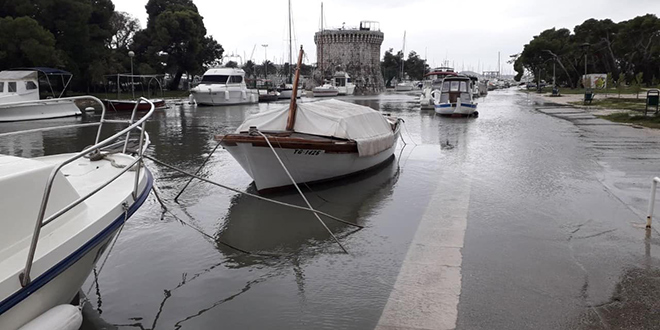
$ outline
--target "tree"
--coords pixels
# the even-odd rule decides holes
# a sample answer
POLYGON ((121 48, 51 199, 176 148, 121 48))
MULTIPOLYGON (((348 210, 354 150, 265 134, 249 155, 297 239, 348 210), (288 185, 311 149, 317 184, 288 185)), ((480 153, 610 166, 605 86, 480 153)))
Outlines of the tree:
POLYGON ((420 58, 418 54, 415 51, 411 51, 407 59, 404 64, 405 71, 411 79, 418 80, 422 80, 424 76, 428 70, 428 65, 426 64, 426 60, 420 58))
POLYGON ((618 97, 621 98, 621 93, 625 87, 625 75, 622 73, 620 73, 618 78, 617 81, 617 85, 618 97))
MULTIPOLYGON (((574 82, 579 82, 580 78, 584 71, 586 57, 589 72, 611 72, 615 78, 622 73, 629 78, 630 84, 637 73, 643 73, 644 83, 648 85, 652 83, 652 77, 660 71, 660 19, 651 13, 628 20, 616 23, 608 19, 600 20, 590 19, 574 27, 573 33, 567 29, 550 29, 542 32, 525 45, 520 57, 513 66, 521 77, 525 69, 533 73, 545 70, 548 64, 544 64, 548 56, 554 56, 561 69, 558 80, 575 86, 574 82), (589 47, 582 47, 585 43, 589 47)), ((624 82, 617 81, 617 84, 623 86, 624 82)))
POLYGON ((255 73, 255 65, 253 61, 252 60, 248 60, 242 67, 243 71, 244 70, 247 77, 254 77, 255 73))
POLYGON ((400 78, 400 72, 401 64, 403 60, 403 53, 400 51, 395 55, 392 48, 391 48, 385 52, 383 59, 381 63, 381 68, 386 87, 387 86, 391 86, 391 83, 394 78, 400 78))
POLYGON ((255 67, 255 74, 258 75, 264 74, 264 78, 267 78, 267 74, 275 74, 277 73, 277 69, 273 63, 267 60, 265 60, 262 64, 255 67))
POLYGON ((110 41, 110 48, 115 49, 128 49, 136 32, 140 31, 140 25, 139 20, 135 18, 128 13, 124 12, 114 12, 110 20, 111 30, 113 36, 110 41))
POLYGON ((638 72, 634 77, 632 85, 633 90, 636 94, 636 98, 639 98, 639 94, 641 90, 643 82, 643 72, 638 72))
MULTIPOLYGON (((112 36, 110 22, 114 9, 112 0, 10 0, 0 4, 0 17, 12 17, 16 19, 26 17, 33 19, 44 29, 50 31, 55 40, 55 47, 58 51, 57 57, 62 59, 56 63, 74 74, 73 87, 82 90, 89 86, 92 80, 90 68, 103 66, 108 60, 107 46, 112 36)), ((8 67, 8 63, 2 63, 0 66, 8 67)))
POLYGON ((607 73, 606 82, 606 87, 605 92, 606 90, 606 96, 608 91, 608 90, 612 88, 614 86, 614 82, 612 73, 607 73))
POLYGON ((237 62, 233 61, 229 60, 231 61, 229 61, 223 65, 226 67, 229 68, 237 68, 238 66, 237 62))
POLYGON ((0 62, 5 68, 18 67, 45 66, 61 66, 63 61, 60 53, 55 47, 55 39, 52 33, 41 27, 37 21, 28 17, 19 17, 15 19, 11 17, 0 18, 0 62))
POLYGON ((192 74, 202 72, 205 66, 212 64, 222 57, 224 50, 212 37, 207 36, 202 17, 191 0, 150 0, 145 7, 148 14, 147 29, 135 34, 134 40, 135 44, 135 50, 139 55, 140 59, 146 61, 156 68, 160 68, 174 76, 170 84, 170 89, 178 89, 181 77, 186 72, 192 74))

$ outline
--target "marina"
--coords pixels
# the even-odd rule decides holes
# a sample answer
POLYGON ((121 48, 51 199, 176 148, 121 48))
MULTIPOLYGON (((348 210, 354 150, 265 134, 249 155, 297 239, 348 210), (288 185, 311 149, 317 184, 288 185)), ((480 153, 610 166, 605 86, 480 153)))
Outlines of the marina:
MULTIPOLYGON (((388 94, 375 97, 353 97, 345 100, 390 113, 405 120, 405 132, 391 162, 364 174, 303 189, 313 208, 365 227, 360 229, 327 219, 327 226, 350 252, 345 255, 311 213, 273 204, 198 181, 191 183, 176 204, 172 200, 189 178, 146 159, 159 194, 169 208, 164 214, 153 194, 126 224, 100 275, 90 277, 82 287, 95 311, 102 310, 101 318, 110 324, 165 328, 209 328, 221 320, 228 328, 311 328, 384 329, 411 324, 423 329, 434 324, 471 327, 520 328, 532 317, 535 327, 551 327, 572 328, 592 312, 584 308, 584 298, 595 304, 607 302, 618 282, 639 271, 640 259, 653 268, 657 261, 643 253, 645 244, 651 252, 657 244, 643 238, 644 197, 650 184, 644 179, 652 168, 635 166, 625 155, 616 155, 608 136, 616 133, 632 143, 640 133, 647 140, 660 138, 656 134, 624 126, 615 129, 597 119, 573 119, 568 110, 540 105, 515 91, 495 91, 482 101, 480 118, 449 118, 419 111, 415 96, 388 94), (536 265, 543 273, 517 271, 526 265, 536 265), (587 299, 573 294, 588 282, 587 299), (640 187, 616 188, 623 182, 639 182, 640 187), (509 212, 509 205, 522 203, 521 212, 509 212), (543 310, 525 308, 541 303, 551 305, 543 310), (555 291, 556 297, 548 302, 545 293, 555 291), (582 209, 586 202, 597 214, 582 209), (557 159, 556 147, 565 150, 557 159)), ((152 141, 148 155, 193 174, 216 145, 212 134, 233 132, 249 114, 265 112, 283 104, 270 103, 217 108, 182 105, 155 113, 146 127, 152 141)), ((97 131, 91 128, 37 133, 3 144, 3 153, 24 153, 32 156, 80 150, 97 131)), ((251 179, 225 149, 218 149, 198 175, 249 192, 256 192, 251 179)), ((80 118, 22 124, 23 129, 98 120, 95 114, 80 118)), ((267 196, 286 203, 304 205, 298 192, 286 191, 267 196)), ((2 133, 16 128, 1 124, 2 133)), ((634 296, 625 299, 653 299, 634 296)))
POLYGON ((343 2, 250 1, 239 6, 203 0, 106 0, 28 0, 0 5, 0 277, 0 330, 263 329, 446 330, 455 329, 660 329, 660 267, 657 199, 660 141, 660 21, 658 4, 614 3, 603 6, 560 0, 536 16, 536 4, 476 2, 452 4, 450 16, 440 4, 343 2))

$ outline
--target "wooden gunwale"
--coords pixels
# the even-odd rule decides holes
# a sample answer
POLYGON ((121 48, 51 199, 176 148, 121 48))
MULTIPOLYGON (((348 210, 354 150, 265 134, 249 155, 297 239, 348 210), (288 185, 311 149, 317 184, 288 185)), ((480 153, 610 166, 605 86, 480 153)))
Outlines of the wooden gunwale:
MULTIPOLYGON (((289 149, 306 149, 321 150, 330 153, 358 153, 357 142, 350 140, 345 140, 311 136, 308 138, 290 136, 292 132, 283 132, 281 133, 265 133, 269 139, 274 148, 289 149)), ((235 134, 219 135, 214 138, 219 141, 224 146, 235 146, 239 143, 249 143, 253 146, 258 147, 269 147, 266 141, 261 135, 248 135, 247 132, 242 134, 235 134)))

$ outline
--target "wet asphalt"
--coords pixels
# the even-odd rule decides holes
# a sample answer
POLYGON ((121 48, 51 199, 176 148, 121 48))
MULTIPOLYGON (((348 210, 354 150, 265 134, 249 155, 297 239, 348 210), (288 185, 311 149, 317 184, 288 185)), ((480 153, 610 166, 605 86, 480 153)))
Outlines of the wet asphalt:
MULTIPOLYGON (((457 294, 456 304, 435 295, 424 295, 431 301, 449 304, 441 322, 399 324, 398 328, 525 329, 660 329, 660 261, 657 257, 659 231, 643 227, 652 177, 660 173, 660 132, 607 122, 578 109, 540 103, 515 90, 495 91, 479 101, 479 118, 445 118, 418 109, 415 94, 393 94, 345 99, 403 118, 407 123, 394 159, 370 173, 305 189, 313 207, 366 227, 360 230, 328 220, 327 224, 351 253, 343 254, 316 220, 307 213, 276 206, 203 183, 194 183, 175 204, 173 198, 187 179, 171 170, 148 163, 169 211, 163 214, 153 195, 123 229, 101 272, 90 277, 82 289, 89 298, 85 321, 100 319, 122 329, 372 329, 383 323, 388 305, 396 294, 395 285, 406 270, 408 252, 420 236, 417 228, 433 221, 426 210, 437 210, 438 219, 460 207, 465 222, 456 267, 461 277, 450 289, 457 294)), ((258 105, 201 109, 179 104, 156 114, 149 124, 152 156, 188 171, 195 171, 215 146, 213 135, 232 131, 248 115, 284 104, 258 105)), ((76 150, 88 145, 95 133, 92 128, 73 132, 36 134, 0 142, 1 152, 29 156, 76 150)), ((218 149, 200 175, 242 190, 254 191, 249 178, 225 150, 218 149)), ((98 120, 98 114, 81 118, 0 125, 0 131, 98 120)), ((291 191, 270 196, 284 202, 302 204, 300 197, 291 191)), ((457 237, 425 237, 443 244, 457 237)))

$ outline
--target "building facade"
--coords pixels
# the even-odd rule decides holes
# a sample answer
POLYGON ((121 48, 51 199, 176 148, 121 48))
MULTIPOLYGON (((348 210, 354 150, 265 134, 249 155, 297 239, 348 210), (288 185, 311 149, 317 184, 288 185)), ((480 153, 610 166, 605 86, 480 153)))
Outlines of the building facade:
POLYGON ((379 30, 377 22, 361 21, 359 28, 351 29, 342 28, 334 30, 327 30, 316 32, 314 38, 317 54, 317 80, 330 78, 337 71, 344 71, 348 73, 356 86, 355 94, 376 94, 381 92, 385 89, 380 63, 380 48, 385 35, 379 30))

